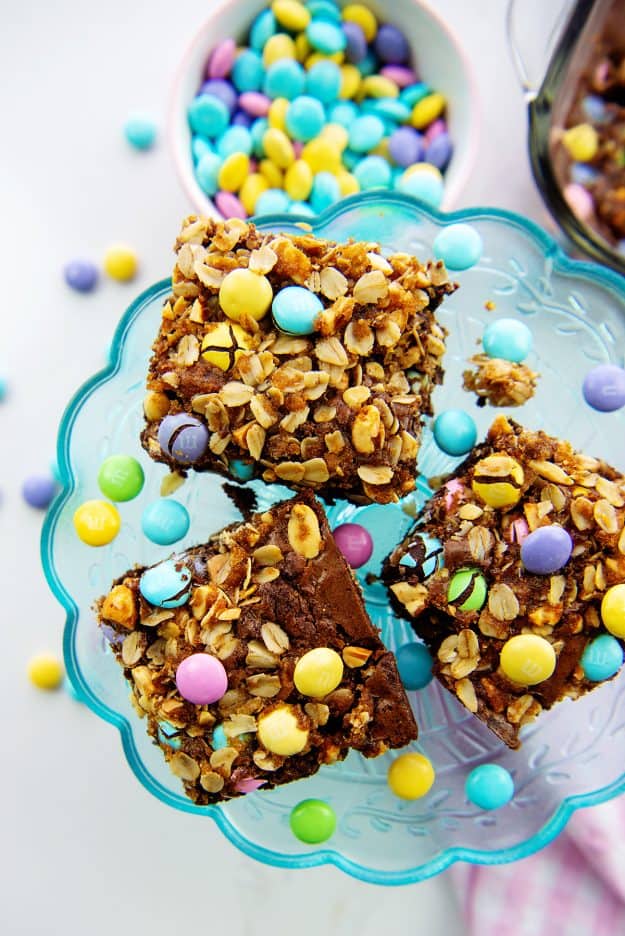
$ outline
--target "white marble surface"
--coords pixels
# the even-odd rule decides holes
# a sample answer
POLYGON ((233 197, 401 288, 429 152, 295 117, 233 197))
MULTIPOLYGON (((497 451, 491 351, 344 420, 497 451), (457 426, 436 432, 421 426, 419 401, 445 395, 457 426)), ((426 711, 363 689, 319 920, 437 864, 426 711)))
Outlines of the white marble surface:
MULTIPOLYGON (((0 423, 5 459, 0 479, 3 501, 0 511, 3 657, 0 703, 5 728, 0 779, 0 933, 79 936, 208 932, 216 924, 231 934, 338 933, 378 934, 383 927, 434 936, 464 933, 446 875, 413 887, 381 892, 326 868, 305 873, 270 869, 248 860, 222 839, 211 823, 169 810, 146 793, 125 765, 117 732, 63 694, 45 696, 32 689, 23 673, 27 659, 41 648, 59 651, 64 616, 47 589, 37 558, 41 516, 23 505, 18 491, 24 474, 46 468, 54 452, 57 422, 70 395, 101 364, 116 321, 135 293, 171 269, 170 245, 187 205, 178 187, 163 140, 154 154, 130 153, 119 128, 130 109, 148 109, 163 125, 169 87, 176 63, 208 5, 190 0, 110 0, 106 4, 74 0, 23 0, 19 5, 0 0, 0 113, 3 117, 0 156, 0 263, 4 278, 0 370, 12 383, 11 399, 0 408, 0 423), (64 262, 79 254, 98 256, 110 242, 122 240, 135 246, 142 259, 141 276, 131 287, 104 282, 94 296, 80 297, 65 289, 59 272, 64 262)), ((438 0, 437 7, 459 33, 474 64, 482 97, 483 123, 479 162, 462 204, 495 204, 543 217, 527 164, 525 109, 505 44, 503 0, 480 0, 479 9, 463 0, 438 0)))

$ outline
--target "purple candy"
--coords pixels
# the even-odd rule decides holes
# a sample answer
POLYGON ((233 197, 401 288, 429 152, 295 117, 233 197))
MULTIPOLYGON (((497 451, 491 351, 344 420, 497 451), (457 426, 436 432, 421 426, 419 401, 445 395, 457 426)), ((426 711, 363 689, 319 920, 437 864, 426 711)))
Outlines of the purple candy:
POLYGON ((209 57, 206 70, 207 77, 215 79, 224 78, 229 74, 236 57, 236 44, 233 39, 227 38, 216 45, 209 57))
POLYGON ((215 204, 221 215, 226 218, 239 218, 245 220, 248 216, 241 202, 235 194, 227 191, 219 191, 215 197, 215 204))
POLYGON ((362 28, 356 23, 347 21, 342 24, 342 28, 347 40, 346 53, 345 51, 347 61, 356 64, 364 59, 368 51, 367 42, 362 28))
POLYGON ((198 94, 207 94, 217 98, 227 107, 231 114, 234 112, 237 106, 238 96, 236 90, 230 82, 222 79, 211 79, 203 83, 198 94))
POLYGON ((247 128, 251 127, 253 120, 251 116, 243 111, 239 110, 235 114, 231 121, 231 125, 238 125, 243 126, 247 128))
POLYGON ((583 397, 592 408, 602 412, 609 412, 619 409, 625 405, 625 369, 612 364, 604 364, 594 368, 587 373, 583 385, 583 397))
POLYGON ((205 452, 208 445, 209 435, 207 427, 195 417, 186 413, 179 413, 174 415, 167 415, 161 422, 158 432, 158 441, 164 453, 181 464, 191 464, 199 460, 205 452))
POLYGON ((90 292, 95 286, 98 279, 98 271, 96 266, 90 261, 77 259, 67 264, 64 269, 64 277, 67 284, 73 289, 80 292, 90 292))
POLYGON ((346 560, 352 568, 358 568, 366 563, 370 558, 373 552, 373 540, 367 529, 360 524, 350 523, 344 523, 334 529, 333 534, 336 544, 346 560))
POLYGON ((245 794, 253 792, 266 784, 266 780, 249 777, 243 777, 235 783, 235 790, 240 793, 245 794))
POLYGON ((223 697, 228 687, 228 679, 226 671, 220 660, 207 653, 200 652, 187 657, 180 663, 176 671, 176 685, 182 697, 191 703, 199 705, 212 704, 223 697))
POLYGON ((374 50, 381 62, 388 64, 404 64, 410 59, 410 47, 408 41, 402 32, 396 27, 390 24, 383 24, 379 29, 373 44, 374 50))
POLYGON ((556 524, 540 527, 524 538, 521 547, 521 560, 526 570, 535 574, 546 575, 556 572, 564 567, 570 558, 573 546, 573 542, 569 533, 562 527, 556 524))
POLYGON ((390 136, 388 141, 389 153, 395 163, 399 166, 406 168, 417 162, 421 161, 423 157, 423 136, 411 127, 400 127, 390 136))
POLYGON ((57 487, 55 480, 50 476, 40 475, 34 475, 25 479, 22 486, 22 495, 27 504, 38 509, 46 509, 49 505, 55 495, 57 487))
POLYGON ((441 118, 439 118, 432 123, 427 129, 424 136, 427 144, 431 143, 434 139, 442 133, 447 132, 447 126, 445 120, 441 118))
POLYGON ((380 70, 380 74, 394 82, 400 89, 411 85, 417 83, 418 77, 414 70, 408 67, 400 65, 386 65, 380 70))
POLYGON ((271 99, 262 93, 253 91, 242 93, 239 99, 239 106, 250 115, 254 117, 263 117, 268 114, 271 103, 271 99))
POLYGON ((426 148, 425 155, 425 161, 435 166, 441 171, 445 169, 452 155, 453 147, 451 140, 448 133, 444 132, 437 135, 429 144, 426 148))

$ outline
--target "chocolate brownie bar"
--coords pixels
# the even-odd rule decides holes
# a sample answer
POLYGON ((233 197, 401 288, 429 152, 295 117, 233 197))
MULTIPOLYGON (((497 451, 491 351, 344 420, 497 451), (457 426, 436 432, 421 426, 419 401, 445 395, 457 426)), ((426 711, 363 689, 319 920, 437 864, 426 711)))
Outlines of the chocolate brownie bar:
POLYGON ((209 541, 152 568, 129 570, 98 603, 97 612, 132 689, 132 700, 139 715, 147 718, 147 728, 192 800, 202 805, 228 799, 258 787, 270 788, 314 774, 320 766, 342 760, 351 748, 370 758, 407 744, 417 737, 417 728, 391 653, 386 650, 367 615, 360 590, 334 541, 321 506, 310 491, 217 534, 209 541), (197 694, 197 669, 209 669, 209 695, 197 694), (210 690, 216 673, 218 689, 210 690))
MULTIPOLYGON (((486 438, 432 498, 412 531, 388 559, 383 573, 396 611, 412 621, 415 630, 433 650, 436 677, 511 748, 519 747, 519 728, 565 697, 575 699, 597 686, 597 678, 586 664, 585 651, 599 635, 607 635, 601 616, 602 600, 610 588, 625 581, 625 477, 600 460, 577 453, 568 442, 525 429, 503 417, 497 417, 486 438), (529 655, 521 675, 510 667, 510 658, 522 646, 529 655), (531 636, 531 641, 513 641, 519 635, 531 636)), ((622 659, 621 647, 615 646, 617 658, 622 659)))
POLYGON ((261 233, 253 225, 237 219, 221 222, 192 216, 185 221, 176 244, 177 258, 172 281, 172 295, 165 305, 149 369, 142 444, 152 458, 179 472, 213 470, 239 481, 260 475, 265 480, 364 502, 392 503, 413 489, 423 414, 431 414, 431 391, 441 380, 445 333, 433 314, 443 298, 457 287, 450 283, 442 261, 423 264, 407 253, 384 257, 378 244, 359 242, 339 245, 304 233, 297 236, 261 233), (288 324, 276 312, 276 297, 287 316, 288 324))

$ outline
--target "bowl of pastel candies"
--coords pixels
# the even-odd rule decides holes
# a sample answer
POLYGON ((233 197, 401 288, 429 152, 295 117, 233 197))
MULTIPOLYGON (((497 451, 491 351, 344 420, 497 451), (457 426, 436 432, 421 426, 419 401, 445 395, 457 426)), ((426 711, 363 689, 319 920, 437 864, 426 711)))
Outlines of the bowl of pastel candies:
POLYGON ((477 147, 477 103, 471 71, 458 44, 444 23, 417 0, 398 0, 386 9, 379 4, 308 0, 254 0, 245 4, 229 2, 217 7, 197 33, 180 66, 172 98, 170 133, 175 161, 182 184, 197 212, 229 218, 285 213, 306 217, 316 215, 348 196, 374 189, 395 190, 414 196, 434 208, 452 206, 469 176, 477 147))

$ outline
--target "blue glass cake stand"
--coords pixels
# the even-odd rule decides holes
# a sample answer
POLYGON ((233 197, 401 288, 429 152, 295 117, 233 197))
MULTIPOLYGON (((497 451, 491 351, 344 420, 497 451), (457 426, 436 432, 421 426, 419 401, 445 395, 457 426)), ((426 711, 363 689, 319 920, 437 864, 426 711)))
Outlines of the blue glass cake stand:
MULTIPOLYGON (((215 820, 228 839, 249 855, 273 865, 296 868, 330 863, 363 880, 390 885, 417 881, 439 872, 455 861, 498 863, 525 857, 557 836, 574 809, 602 802, 625 790, 625 678, 619 677, 574 703, 565 701, 524 730, 522 749, 510 752, 454 699, 435 684, 410 695, 420 729, 417 749, 427 754, 436 768, 436 781, 426 798, 408 803, 392 796, 385 781, 390 755, 371 761, 353 753, 344 763, 323 769, 314 777, 271 792, 257 792, 218 807, 198 807, 189 801, 130 705, 126 683, 95 621, 92 604, 128 566, 157 562, 172 550, 151 544, 141 533, 142 508, 158 496, 165 468, 151 463, 139 446, 146 367, 170 281, 164 280, 144 292, 123 315, 113 341, 110 364, 86 383, 70 402, 59 429, 58 458, 63 489, 48 514, 43 533, 43 563, 50 585, 67 612, 64 647, 67 669, 78 694, 95 712, 118 728, 129 765, 148 790, 168 805, 215 820), (146 486, 137 500, 120 505, 123 522, 119 536, 107 547, 92 550, 76 539, 71 516, 82 501, 99 496, 96 479, 101 460, 115 451, 135 455, 146 470, 146 486), (464 786, 468 771, 485 761, 502 764, 514 775, 515 799, 496 812, 483 812, 465 799, 464 786), (292 806, 309 796, 323 798, 333 805, 339 821, 332 840, 320 847, 303 845, 291 835, 288 819, 292 806)), ((442 307, 439 318, 449 331, 445 384, 434 394, 437 410, 458 406, 471 410, 483 435, 496 411, 478 408, 461 386, 466 361, 477 349, 484 325, 496 316, 520 316, 534 332, 534 350, 526 363, 541 374, 536 397, 513 415, 527 425, 567 438, 584 451, 625 468, 625 412, 598 414, 584 403, 580 389, 586 370, 601 362, 625 363, 625 282, 618 275, 588 263, 571 262, 539 227, 520 217, 488 208, 439 215, 400 195, 371 193, 347 199, 313 223, 314 234, 341 241, 349 237, 380 242, 387 250, 412 252, 424 260, 431 255, 434 236, 444 226, 461 220, 474 226, 482 236, 485 253, 477 266, 456 276, 462 287, 442 307)), ((327 509, 332 524, 355 518, 373 531, 376 547, 370 563, 359 571, 371 616, 392 649, 413 638, 409 626, 392 615, 382 586, 365 582, 365 573, 378 571, 381 557, 397 542, 428 493, 425 479, 449 471, 459 461, 439 452, 427 428, 419 458, 421 478, 416 494, 401 506, 356 508, 341 502, 327 509)), ((191 511, 191 529, 176 549, 193 545, 238 516, 216 475, 191 475, 176 495, 191 511)), ((287 495, 287 489, 254 484, 261 507, 287 495)), ((297 232, 294 217, 263 218, 262 229, 297 232)))

